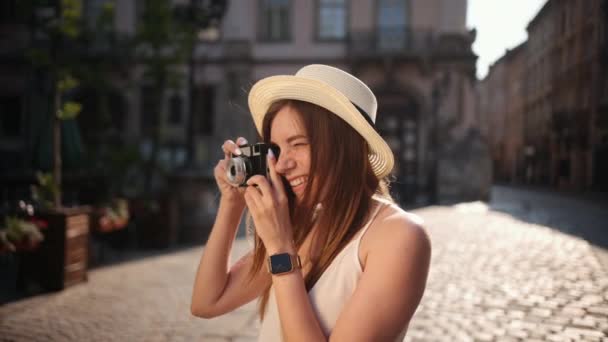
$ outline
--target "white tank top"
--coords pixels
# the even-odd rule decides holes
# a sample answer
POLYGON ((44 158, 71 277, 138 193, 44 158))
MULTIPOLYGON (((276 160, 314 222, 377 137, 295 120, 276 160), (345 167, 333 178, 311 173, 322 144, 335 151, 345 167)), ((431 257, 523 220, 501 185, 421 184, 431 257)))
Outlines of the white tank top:
MULTIPOLYGON (((383 205, 379 203, 376 207, 370 219, 365 225, 334 259, 309 292, 309 297, 314 311, 326 336, 329 336, 344 306, 353 293, 363 271, 358 252, 361 239, 377 215, 383 205)), ((281 327, 276 300, 273 287, 271 287, 265 315, 259 331, 258 342, 281 342, 281 327)), ((404 328, 397 341, 403 341, 407 327, 404 328)), ((390 202, 375 197, 373 198, 390 205, 390 202)))

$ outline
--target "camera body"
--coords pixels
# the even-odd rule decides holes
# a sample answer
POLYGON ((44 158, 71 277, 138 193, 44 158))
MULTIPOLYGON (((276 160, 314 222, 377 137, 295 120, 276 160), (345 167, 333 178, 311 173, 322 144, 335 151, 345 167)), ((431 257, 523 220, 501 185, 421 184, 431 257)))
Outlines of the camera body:
MULTIPOLYGON (((261 143, 257 143, 253 145, 244 145, 238 146, 242 153, 241 155, 230 154, 230 158, 226 170, 226 175, 229 183, 234 186, 247 187, 246 183, 248 179, 255 175, 262 175, 267 177, 268 173, 267 157, 268 151, 271 147, 269 144, 261 143)), ((274 155, 278 155, 276 151, 274 155)))

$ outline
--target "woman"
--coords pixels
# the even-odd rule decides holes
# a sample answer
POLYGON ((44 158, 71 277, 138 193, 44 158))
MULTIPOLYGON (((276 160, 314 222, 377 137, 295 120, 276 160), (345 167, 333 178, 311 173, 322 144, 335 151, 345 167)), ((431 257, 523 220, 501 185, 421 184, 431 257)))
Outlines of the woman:
POLYGON ((385 179, 394 164, 391 150, 374 128, 377 105, 375 97, 369 88, 355 77, 339 69, 322 65, 308 65, 294 75, 274 76, 259 81, 250 91, 249 104, 255 124, 264 141, 278 147, 268 155, 269 176, 252 176, 245 190, 231 186, 226 179, 226 164, 230 153, 240 154, 238 146, 248 143, 243 138, 225 142, 222 147, 226 158, 215 167, 215 176, 221 195, 216 221, 202 256, 195 282, 191 307, 192 315, 208 318, 221 315, 260 297, 260 316, 262 320, 259 341, 401 341, 424 292, 430 262, 430 242, 417 217, 402 210, 390 200, 385 179), (245 205, 250 213, 256 233, 255 249, 244 256, 228 270, 229 254, 245 205))

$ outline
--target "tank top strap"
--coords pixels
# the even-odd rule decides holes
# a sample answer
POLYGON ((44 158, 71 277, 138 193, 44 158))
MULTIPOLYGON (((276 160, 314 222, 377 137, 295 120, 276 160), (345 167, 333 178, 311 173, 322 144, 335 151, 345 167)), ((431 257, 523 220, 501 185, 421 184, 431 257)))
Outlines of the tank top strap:
POLYGON ((378 213, 380 212, 381 208, 388 204, 380 200, 376 200, 376 206, 374 209, 370 218, 362 229, 358 233, 355 243, 356 247, 355 248, 356 251, 358 256, 359 246, 362 238, 365 233, 371 225, 378 213))

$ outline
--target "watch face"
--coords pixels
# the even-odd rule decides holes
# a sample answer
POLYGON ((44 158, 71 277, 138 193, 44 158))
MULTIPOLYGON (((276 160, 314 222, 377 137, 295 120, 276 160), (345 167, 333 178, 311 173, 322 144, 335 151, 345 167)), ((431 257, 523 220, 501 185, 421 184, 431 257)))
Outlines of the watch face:
POLYGON ((273 255, 270 258, 270 263, 271 273, 274 274, 289 272, 292 270, 292 265, 290 256, 286 253, 281 254, 273 255))

